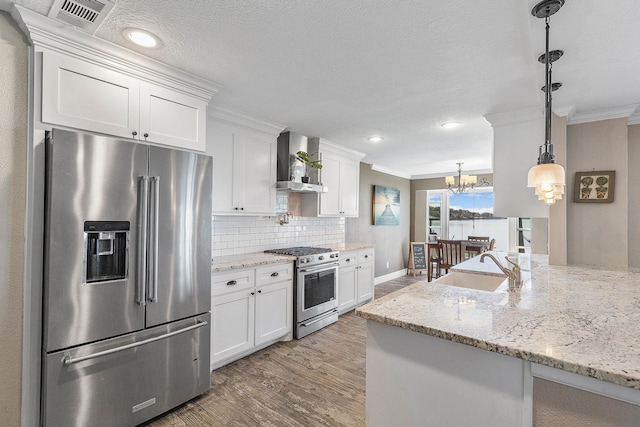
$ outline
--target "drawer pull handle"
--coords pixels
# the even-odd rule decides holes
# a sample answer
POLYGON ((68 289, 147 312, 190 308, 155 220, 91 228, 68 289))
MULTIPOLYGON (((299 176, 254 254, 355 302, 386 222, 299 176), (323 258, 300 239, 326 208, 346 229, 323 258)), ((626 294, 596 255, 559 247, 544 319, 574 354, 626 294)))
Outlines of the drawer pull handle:
POLYGON ((277 272, 275 272, 271 274, 272 277, 276 277, 280 274, 277 272))
POLYGON ((228 282, 227 281, 227 286, 229 286, 236 285, 237 283, 237 281, 236 280, 232 280, 228 282))

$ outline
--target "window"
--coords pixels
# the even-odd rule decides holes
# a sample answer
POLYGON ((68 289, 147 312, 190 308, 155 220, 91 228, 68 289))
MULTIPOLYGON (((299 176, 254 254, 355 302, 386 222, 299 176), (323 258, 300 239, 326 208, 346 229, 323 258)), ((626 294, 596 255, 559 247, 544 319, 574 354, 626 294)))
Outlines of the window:
POLYGON ((446 221, 442 217, 443 213, 447 211, 445 203, 446 203, 446 192, 442 191, 429 191, 427 197, 428 202, 427 225, 427 230, 430 235, 437 235, 439 239, 441 236, 446 235, 446 225, 446 221))
POLYGON ((495 250, 507 251, 509 247, 509 223, 507 218, 493 217, 493 192, 491 188, 484 188, 462 193, 452 193, 446 190, 428 191, 427 197, 428 203, 428 229, 430 233, 435 232, 439 238, 462 240, 467 239, 469 235, 480 236, 489 236, 496 239, 495 250))

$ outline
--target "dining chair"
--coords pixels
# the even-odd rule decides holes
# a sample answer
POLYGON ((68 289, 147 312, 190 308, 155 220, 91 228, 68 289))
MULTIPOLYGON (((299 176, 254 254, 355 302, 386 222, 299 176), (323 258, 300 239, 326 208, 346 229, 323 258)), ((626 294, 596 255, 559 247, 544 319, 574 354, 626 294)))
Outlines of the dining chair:
POLYGON ((496 240, 497 239, 493 238, 490 241, 490 242, 488 250, 490 251, 494 250, 494 248, 496 240))
POLYGON ((445 275, 451 267, 463 261, 463 246, 461 240, 438 240, 439 246, 439 268, 445 271, 445 275))
POLYGON ((439 257, 440 245, 439 243, 428 243, 427 249, 428 253, 428 281, 429 283, 432 279, 440 277, 440 261, 439 257))

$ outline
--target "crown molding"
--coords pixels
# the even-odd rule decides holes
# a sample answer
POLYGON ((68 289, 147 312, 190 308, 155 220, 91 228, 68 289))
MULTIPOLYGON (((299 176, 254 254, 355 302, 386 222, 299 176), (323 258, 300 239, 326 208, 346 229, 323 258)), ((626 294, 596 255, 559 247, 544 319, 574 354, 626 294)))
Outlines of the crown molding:
POLYGON ((331 151, 340 155, 346 155, 352 157, 354 161, 360 162, 366 155, 366 154, 337 144, 320 137, 309 137, 309 140, 313 139, 317 139, 322 146, 323 150, 331 151))
POLYGON ((565 106, 561 106, 553 107, 553 111, 557 116, 562 117, 567 117, 567 120, 574 113, 575 109, 575 105, 563 105, 565 106))
POLYGON ((150 82, 169 87, 189 95, 198 97, 208 102, 219 90, 222 86, 192 74, 170 66, 125 48, 90 35, 25 8, 14 4, 12 11, 12 16, 35 47, 59 52, 72 57, 150 82))
MULTIPOLYGON (((410 179, 432 179, 443 178, 447 176, 457 176, 458 172, 457 170, 451 172, 441 173, 427 174, 413 175, 410 179)), ((464 175, 477 175, 475 176, 481 175, 492 174, 494 173, 493 169, 480 169, 478 170, 463 170, 464 175)))
POLYGON ((499 113, 495 113, 487 114, 483 116, 493 128, 542 119, 544 116, 544 109, 540 107, 536 107, 534 108, 530 108, 499 113))
POLYGON ((287 127, 284 125, 258 118, 247 113, 218 105, 209 105, 207 114, 208 118, 227 124, 232 125, 236 127, 239 126, 249 131, 257 131, 259 132, 275 138, 287 127))
POLYGON ((568 118, 568 125, 578 124, 618 118, 629 118, 638 108, 640 104, 633 104, 612 108, 595 110, 573 114, 572 116, 568 118))
POLYGON ((640 124, 640 112, 637 112, 631 115, 630 115, 627 121, 628 125, 635 125, 640 124))
POLYGON ((378 165, 374 164, 370 164, 371 168, 374 171, 406 179, 412 179, 412 175, 388 168, 378 165))

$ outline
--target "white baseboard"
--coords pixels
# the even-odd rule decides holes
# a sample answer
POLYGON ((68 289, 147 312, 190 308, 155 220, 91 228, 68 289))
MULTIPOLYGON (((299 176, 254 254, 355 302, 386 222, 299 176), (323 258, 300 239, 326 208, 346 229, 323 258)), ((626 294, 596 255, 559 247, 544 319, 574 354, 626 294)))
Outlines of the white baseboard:
POLYGON ((401 269, 403 270, 398 270, 398 271, 374 278, 374 285, 377 285, 384 282, 400 277, 405 276, 407 273, 407 269, 401 269))

